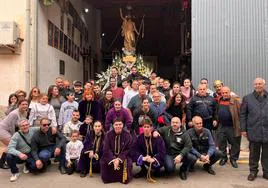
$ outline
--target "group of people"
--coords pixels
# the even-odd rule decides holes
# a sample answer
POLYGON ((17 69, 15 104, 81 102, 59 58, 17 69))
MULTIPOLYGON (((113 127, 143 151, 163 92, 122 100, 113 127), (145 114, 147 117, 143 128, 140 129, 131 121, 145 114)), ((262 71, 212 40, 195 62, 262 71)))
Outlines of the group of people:
POLYGON ((250 154, 249 159, 250 173, 247 180, 252 181, 257 177, 260 154, 263 170, 263 177, 268 180, 268 139, 268 100, 265 88, 265 80, 261 78, 254 79, 254 92, 244 97, 241 104, 239 97, 219 80, 214 81, 214 92, 209 89, 207 78, 201 79, 196 91, 192 86, 190 79, 185 79, 182 84, 175 82, 170 88, 170 81, 159 77, 153 72, 150 78, 145 78, 138 72, 136 67, 131 67, 131 74, 122 80, 116 67, 113 67, 109 81, 109 87, 102 90, 100 85, 91 80, 82 85, 81 81, 74 81, 71 85, 68 80, 64 80, 60 77, 56 79, 55 85, 49 86, 47 94, 40 92, 39 88, 34 87, 26 99, 26 92, 20 90, 10 95, 5 119, 0 122, 0 140, 5 147, 0 160, 0 168, 10 168, 12 173, 10 181, 16 181, 19 175, 17 163, 25 163, 23 172, 41 173, 46 171, 47 167, 51 164, 51 157, 59 164, 59 169, 62 174, 66 173, 70 175, 75 172, 79 172, 81 177, 91 176, 95 173, 101 173, 101 177, 104 183, 118 182, 127 183, 133 178, 132 171, 133 162, 140 167, 140 171, 134 175, 135 178, 144 177, 151 182, 156 182, 155 177, 160 176, 163 168, 168 175, 175 170, 177 164, 180 164, 179 176, 182 180, 186 180, 189 173, 194 171, 195 163, 199 160, 203 165, 203 169, 211 175, 217 174, 211 166, 219 160, 221 167, 228 162, 228 147, 229 149, 229 160, 233 168, 238 168, 237 162, 240 152, 241 134, 247 137, 250 143, 250 154))

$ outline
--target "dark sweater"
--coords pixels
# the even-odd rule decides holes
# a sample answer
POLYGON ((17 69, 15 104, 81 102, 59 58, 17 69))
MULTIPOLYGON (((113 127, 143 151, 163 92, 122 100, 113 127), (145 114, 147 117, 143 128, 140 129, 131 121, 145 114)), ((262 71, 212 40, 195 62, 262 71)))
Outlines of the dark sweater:
POLYGON ((36 132, 33 136, 31 143, 31 151, 32 155, 35 160, 39 160, 38 153, 40 151, 48 147, 54 146, 57 148, 61 148, 65 145, 66 141, 65 137, 59 132, 57 130, 57 133, 53 135, 52 132, 51 128, 50 127, 47 133, 42 132, 41 129, 36 132))
POLYGON ((230 99, 220 99, 218 105, 218 115, 217 113, 219 122, 222 126, 227 126, 232 127, 233 125, 232 117, 229 107, 230 103, 230 99))

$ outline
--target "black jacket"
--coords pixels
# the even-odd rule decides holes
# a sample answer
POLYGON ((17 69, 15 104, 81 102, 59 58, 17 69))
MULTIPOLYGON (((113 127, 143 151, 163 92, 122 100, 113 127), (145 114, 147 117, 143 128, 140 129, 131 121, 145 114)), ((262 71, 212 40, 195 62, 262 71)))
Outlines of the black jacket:
POLYGON ((192 121, 192 118, 195 116, 199 116, 204 120, 211 119, 216 120, 216 102, 213 97, 209 96, 210 95, 204 96, 200 96, 197 94, 198 95, 193 96, 189 103, 187 107, 187 119, 188 121, 192 121))
POLYGON ((258 96, 258 94, 254 91, 253 93, 249 94, 243 98, 241 107, 240 116, 240 121, 241 131, 246 132, 247 132, 248 137, 249 141, 265 143, 268 143, 268 95, 267 91, 264 91, 264 95, 262 96, 258 96))

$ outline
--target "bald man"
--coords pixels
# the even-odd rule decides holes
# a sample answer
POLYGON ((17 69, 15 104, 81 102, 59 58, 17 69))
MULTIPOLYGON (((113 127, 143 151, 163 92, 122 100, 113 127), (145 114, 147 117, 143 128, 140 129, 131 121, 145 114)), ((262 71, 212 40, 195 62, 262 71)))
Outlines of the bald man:
POLYGON ((226 148, 228 143, 231 145, 230 152, 229 151, 230 157, 230 162, 233 168, 238 168, 238 165, 236 161, 238 160, 240 152, 241 139, 240 126, 239 116, 240 114, 240 103, 238 98, 237 97, 233 97, 231 96, 231 92, 229 88, 225 86, 224 85, 221 89, 221 94, 222 96, 218 98, 217 112, 218 124, 219 122, 218 131, 218 143, 220 151, 222 151, 224 155, 219 164, 222 166, 225 165, 228 159, 226 148))
POLYGON ((189 152, 195 156, 195 163, 198 159, 199 160, 204 163, 203 166, 204 170, 208 172, 209 174, 214 175, 217 173, 212 169, 212 165, 214 164, 221 158, 222 154, 220 151, 216 150, 215 144, 211 133, 210 130, 207 129, 203 127, 203 121, 201 117, 199 116, 194 116, 192 120, 193 124, 193 128, 189 129, 186 133, 190 136, 192 143, 192 148, 189 152))
POLYGON ((216 127, 217 126, 216 115, 216 103, 213 97, 209 96, 207 92, 207 86, 204 84, 199 84, 198 88, 198 92, 196 95, 192 97, 187 107, 187 118, 189 127, 192 127, 192 118, 195 116, 200 116, 203 120, 204 127, 212 131, 212 129, 216 127))
POLYGON ((258 165, 261 155, 261 162, 263 170, 263 178, 268 180, 268 94, 265 88, 265 80, 262 78, 256 78, 254 81, 254 91, 243 98, 241 108, 240 116, 241 130, 242 135, 247 137, 249 141, 249 150, 250 148, 249 163, 250 173, 248 176, 248 181, 253 181, 257 177, 258 171, 258 165))
POLYGON ((165 169, 167 173, 171 173, 175 170, 176 164, 178 164, 182 163, 180 170, 179 175, 182 180, 186 180, 187 178, 187 172, 190 166, 194 163, 195 159, 189 152, 192 147, 191 139, 190 139, 189 135, 185 133, 185 131, 181 125, 181 120, 177 117, 173 117, 171 121, 171 126, 168 126, 160 128, 155 131, 153 135, 155 137, 161 135, 165 143, 167 154, 165 157, 164 162, 165 169))

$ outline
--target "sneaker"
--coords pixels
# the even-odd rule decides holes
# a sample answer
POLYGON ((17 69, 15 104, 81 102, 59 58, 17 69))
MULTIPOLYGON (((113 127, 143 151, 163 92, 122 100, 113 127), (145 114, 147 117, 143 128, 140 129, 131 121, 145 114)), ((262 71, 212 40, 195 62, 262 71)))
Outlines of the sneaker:
POLYGON ((14 173, 16 174, 12 174, 10 178, 11 183, 12 182, 15 182, 18 178, 19 177, 19 173, 14 173))
POLYGON ((23 170, 23 171, 24 174, 28 174, 29 172, 29 170, 26 165, 24 165, 23 170))

